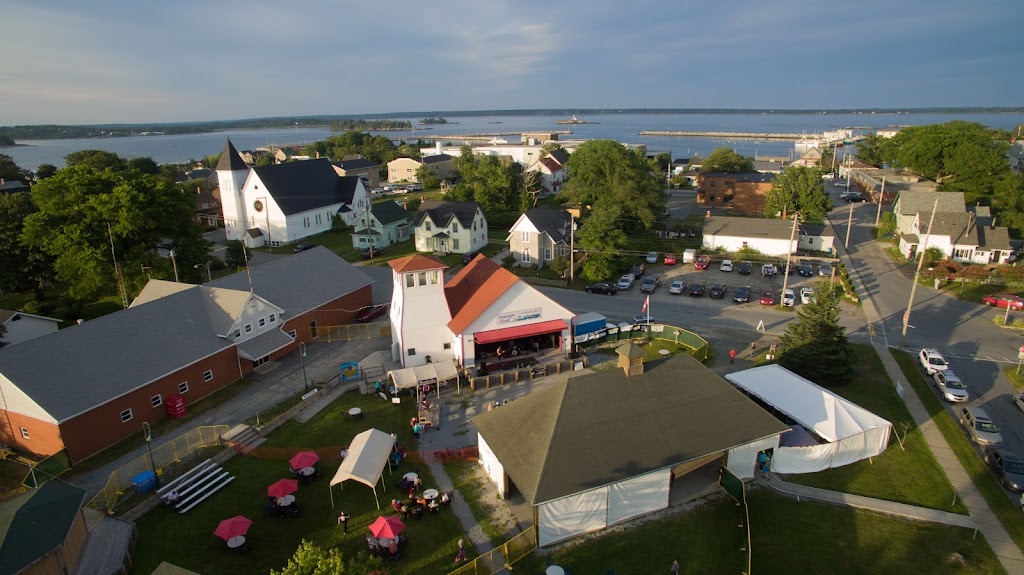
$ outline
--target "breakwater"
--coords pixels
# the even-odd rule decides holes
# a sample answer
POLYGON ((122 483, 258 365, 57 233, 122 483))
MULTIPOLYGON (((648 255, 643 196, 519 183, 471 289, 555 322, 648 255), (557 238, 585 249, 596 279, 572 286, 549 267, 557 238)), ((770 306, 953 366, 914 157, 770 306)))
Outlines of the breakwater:
POLYGON ((777 140, 797 140, 811 138, 821 138, 819 134, 774 133, 740 132, 710 131, 672 131, 650 130, 643 130, 638 134, 642 136, 667 136, 690 137, 706 137, 740 139, 777 140))

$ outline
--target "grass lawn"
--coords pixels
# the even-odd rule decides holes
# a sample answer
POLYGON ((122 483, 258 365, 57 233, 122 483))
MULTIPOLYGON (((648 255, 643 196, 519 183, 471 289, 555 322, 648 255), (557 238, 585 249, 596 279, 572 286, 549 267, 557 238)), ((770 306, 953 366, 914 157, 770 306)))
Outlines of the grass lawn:
POLYGON ((490 498, 497 503, 497 492, 492 483, 474 480, 474 469, 480 465, 472 461, 445 461, 443 466, 459 495, 466 501, 484 533, 489 537, 492 546, 496 547, 504 543, 510 538, 500 526, 496 525, 490 517, 489 511, 485 509, 482 502, 484 498, 490 498))
POLYGON ((832 391, 893 423, 893 430, 903 438, 904 452, 895 436, 891 435, 888 449, 878 457, 837 468, 809 474, 794 474, 786 477, 787 481, 804 485, 964 514, 968 512, 961 501, 953 502, 955 492, 915 424, 906 407, 896 394, 873 347, 865 344, 853 345, 857 357, 854 382, 848 385, 832 387, 832 391))
MULTIPOLYGON (((384 473, 385 486, 376 488, 382 508, 378 511, 370 488, 352 481, 333 489, 335 506, 332 510, 328 485, 338 460, 325 459, 319 464, 323 476, 308 486, 301 486, 296 498, 303 511, 299 517, 282 519, 270 517, 265 511, 266 487, 279 479, 288 477, 287 460, 238 455, 224 465, 237 479, 183 517, 165 507, 160 507, 138 520, 139 536, 134 573, 150 573, 163 559, 201 573, 267 573, 271 568, 281 569, 303 538, 323 547, 338 547, 346 557, 366 549, 366 527, 379 515, 388 515, 390 498, 401 496, 394 484, 401 473, 418 469, 426 488, 437 486, 427 466, 405 461, 393 474, 384 473), (229 552, 222 541, 212 535, 219 521, 240 514, 255 521, 247 536, 252 550, 244 555, 229 552), (341 509, 350 514, 349 533, 345 536, 335 522, 341 509)), ((289 422, 271 434, 264 446, 284 448, 289 452, 307 448, 348 445, 354 435, 371 427, 398 433, 400 442, 408 446, 415 446, 408 423, 414 408, 411 402, 396 406, 371 397, 348 393, 307 423, 289 422), (362 420, 346 420, 343 414, 352 406, 360 406, 365 414, 362 420)), ((410 543, 399 562, 387 562, 388 571, 394 575, 418 573, 446 573, 456 552, 458 539, 467 537, 453 513, 445 510, 439 514, 427 514, 419 521, 412 519, 406 521, 410 543)), ((268 454, 274 451, 257 449, 254 454, 268 454)))
MULTIPOLYGON (((69 311, 62 303, 56 294, 46 293, 44 299, 40 303, 54 306, 53 311, 38 314, 63 320, 59 327, 62 329, 76 324, 77 319, 89 320, 109 314, 124 308, 117 294, 102 296, 94 302, 86 304, 81 313, 72 317, 69 311)), ((0 300, 0 309, 22 310, 27 303, 34 300, 34 294, 30 291, 4 295, 0 300)))
POLYGON ((983 496, 994 513, 1017 545, 1024 548, 1024 521, 1021 521, 1020 511, 989 471, 959 425, 949 414, 924 379, 915 360, 910 354, 894 350, 889 351, 899 364, 904 375, 913 388, 977 488, 983 496))
MULTIPOLYGON (((972 538, 971 530, 901 520, 869 512, 810 502, 798 503, 763 489, 747 494, 751 517, 752 574, 844 574, 887 573, 938 575, 948 573, 999 573, 1005 572, 983 538, 972 538), (966 559, 967 565, 962 567, 946 563, 944 559, 955 551, 966 559)), ((674 559, 679 560, 683 574, 738 573, 746 571, 746 553, 740 550, 739 510, 730 498, 724 497, 705 504, 694 510, 651 521, 627 530, 604 533, 558 549, 552 555, 554 563, 571 567, 574 573, 601 574, 611 567, 617 575, 667 573, 674 559)), ((544 558, 535 553, 514 564, 515 573, 543 573, 544 558)))
MULTIPOLYGON (((988 295, 1007 293, 1017 295, 1024 295, 1024 289, 1012 286, 969 282, 949 281, 943 280, 940 285, 939 290, 963 300, 981 304, 982 298, 988 295)), ((920 284, 934 289, 934 278, 922 278, 920 284)), ((1000 326, 1005 309, 1000 308, 998 316, 1000 326)), ((1013 319, 1015 312, 1011 311, 1010 318, 1013 319)))
POLYGON ((1018 390, 1024 388, 1024 368, 1020 368, 1016 365, 1012 365, 1003 369, 1003 373, 1018 390), (1018 368, 1021 371, 1018 373, 1018 368))

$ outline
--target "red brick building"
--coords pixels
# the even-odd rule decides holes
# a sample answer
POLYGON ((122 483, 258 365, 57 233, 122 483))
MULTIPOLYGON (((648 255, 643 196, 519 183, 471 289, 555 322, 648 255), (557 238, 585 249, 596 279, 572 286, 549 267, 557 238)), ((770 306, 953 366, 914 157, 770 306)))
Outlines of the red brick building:
POLYGON ((0 350, 0 441, 17 448, 45 456, 65 449, 74 463, 142 430, 142 423, 167 418, 166 397, 179 393, 189 404, 249 375, 255 367, 294 351, 300 342, 308 342, 318 326, 347 324, 361 307, 372 304, 371 278, 325 248, 320 247, 251 268, 251 292, 248 272, 241 272, 201 286, 152 279, 129 308, 55 333, 0 350))
POLYGON ((749 214, 760 214, 766 204, 766 196, 772 185, 775 175, 770 173, 703 173, 699 176, 697 192, 697 205, 725 208, 735 212, 749 214))

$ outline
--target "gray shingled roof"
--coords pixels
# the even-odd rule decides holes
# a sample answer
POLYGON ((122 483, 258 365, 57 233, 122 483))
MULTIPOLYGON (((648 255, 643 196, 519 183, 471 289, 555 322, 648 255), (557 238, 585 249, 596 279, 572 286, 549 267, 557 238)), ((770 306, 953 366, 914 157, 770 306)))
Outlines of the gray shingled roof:
POLYGON ((965 212, 958 213, 950 212, 936 212, 930 233, 928 223, 931 214, 920 214, 920 233, 941 236, 949 236, 953 245, 978 245, 978 239, 977 226, 974 221, 973 215, 965 212))
MULTIPOLYGON (((59 422, 64 421, 141 387, 182 367, 233 345, 231 341, 218 336, 208 308, 209 299, 200 288, 195 287, 13 346, 0 348, 0 372, 59 422)), ((250 269, 255 293, 285 310, 283 318, 289 319, 373 283, 368 276, 324 247, 319 246, 301 253, 280 258, 250 269)), ((207 283, 209 287, 249 291, 248 274, 241 272, 207 283)))
POLYGON ((715 179, 727 179, 738 182, 756 182, 763 183, 772 182, 777 174, 769 173, 752 172, 738 173, 728 173, 706 172, 702 174, 704 179, 712 178, 715 179))
POLYGON ((799 230, 802 234, 818 237, 834 237, 835 235, 834 231, 831 225, 819 224, 808 224, 800 223, 799 230))
POLYGON ((922 190, 905 190, 900 192, 896 207, 898 215, 912 215, 923 212, 925 218, 929 217, 935 204, 935 199, 939 199, 936 213, 943 212, 964 213, 966 209, 963 192, 934 192, 922 190))
POLYGON ((277 204, 287 216, 335 204, 351 204, 359 180, 358 176, 339 176, 328 159, 320 159, 257 167, 253 169, 277 204))
POLYGON ((13 193, 31 190, 29 186, 19 180, 7 180, 0 184, 0 192, 7 193, 13 193))
POLYGON ((364 158, 356 158, 333 163, 333 164, 346 171, 350 170, 377 167, 376 163, 364 158))
POLYGON ((557 161, 563 166, 565 166, 569 159, 570 155, 568 151, 563 148, 557 148, 550 151, 549 154, 552 157, 557 161))
POLYGON ((523 495, 534 505, 686 462, 785 431, 787 427, 702 364, 685 355, 648 367, 644 374, 628 378, 618 369, 579 376, 533 393, 490 412, 473 417, 472 421, 523 495))
POLYGON ((475 202, 460 202, 436 200, 425 200, 420 203, 414 224, 418 227, 428 214, 435 224, 445 228, 453 218, 457 218, 460 224, 464 226, 471 226, 480 205, 475 202))
POLYGON ((979 248, 987 250, 1012 250, 1009 237, 1008 230, 1006 227, 993 227, 981 226, 977 228, 979 241, 979 248))
POLYGON ((248 170, 247 166, 229 139, 228 139, 225 146, 220 155, 216 169, 219 171, 223 170, 225 171, 248 170))
POLYGON ((454 158, 447 154, 443 153, 439 154, 428 156, 422 158, 421 163, 426 164, 430 164, 439 163, 452 160, 454 158))
POLYGON ((18 573, 54 550, 63 545, 84 502, 86 491, 59 480, 51 480, 39 487, 28 491, 0 504, 0 573, 18 573))
POLYGON ((705 219, 703 231, 704 235, 724 236, 750 238, 788 239, 791 237, 792 223, 786 220, 778 219, 750 218, 721 216, 716 216, 705 219))
POLYGON ((392 200, 376 203, 371 206, 371 212, 378 222, 385 226, 391 223, 406 219, 411 221, 411 214, 392 200))
POLYGON ((539 231, 546 233, 551 237, 552 241, 567 243, 569 242, 571 216, 566 210, 556 209, 549 206, 542 206, 528 211, 525 215, 539 231))

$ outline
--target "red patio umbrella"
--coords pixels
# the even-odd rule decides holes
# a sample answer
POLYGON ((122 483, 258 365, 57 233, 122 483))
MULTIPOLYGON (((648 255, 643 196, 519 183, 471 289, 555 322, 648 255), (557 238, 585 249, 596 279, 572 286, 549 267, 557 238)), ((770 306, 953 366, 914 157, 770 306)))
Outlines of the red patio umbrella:
POLYGON ((368 527, 372 535, 377 538, 386 538, 395 539, 404 530, 405 526, 398 517, 389 515, 390 516, 380 516, 368 527))
POLYGON ((221 521, 214 533, 217 536, 226 541, 234 537, 246 534, 253 521, 243 516, 239 515, 232 518, 221 521))
POLYGON ((285 496, 293 493, 298 490, 298 481, 294 479, 281 479, 268 487, 267 495, 276 498, 285 496))
POLYGON ((315 451, 303 451, 298 453, 290 459, 290 464, 293 469, 301 469, 313 466, 319 459, 319 457, 315 451))

